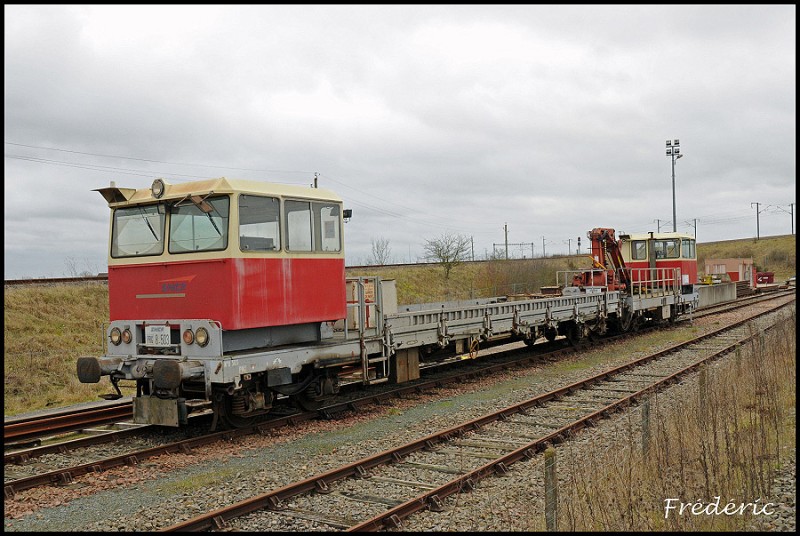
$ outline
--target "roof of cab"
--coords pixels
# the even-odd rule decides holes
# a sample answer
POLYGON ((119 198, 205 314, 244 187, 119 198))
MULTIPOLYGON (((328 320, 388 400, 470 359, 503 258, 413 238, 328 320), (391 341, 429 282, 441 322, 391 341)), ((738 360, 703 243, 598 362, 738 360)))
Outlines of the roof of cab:
POLYGON ((150 187, 137 189, 116 187, 113 183, 110 187, 96 189, 106 200, 110 206, 123 206, 127 204, 131 204, 170 200, 180 200, 192 195, 201 195, 229 193, 244 193, 248 194, 282 196, 307 199, 322 199, 330 201, 343 201, 336 193, 330 190, 305 186, 292 185, 240 179, 231 179, 223 177, 219 178, 173 184, 164 181, 165 187, 164 194, 158 199, 154 197, 150 187))

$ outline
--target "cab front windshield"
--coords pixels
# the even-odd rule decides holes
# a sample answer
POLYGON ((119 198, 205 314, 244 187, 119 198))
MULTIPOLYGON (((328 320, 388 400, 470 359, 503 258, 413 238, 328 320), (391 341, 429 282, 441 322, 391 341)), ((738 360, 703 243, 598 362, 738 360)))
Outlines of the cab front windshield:
POLYGON ((168 249, 170 253, 182 253, 221 250, 226 249, 228 239, 229 197, 222 196, 180 203, 168 208, 166 204, 132 206, 115 209, 113 214, 111 244, 111 254, 113 258, 163 255, 168 212, 169 214, 169 242, 168 249))
POLYGON ((120 257, 130 257, 160 255, 164 250, 165 211, 163 205, 149 205, 120 208, 114 210, 112 227, 111 248, 111 256, 115 258, 120 257))
POLYGON ((227 247, 229 210, 229 197, 223 196, 174 205, 170 213, 169 236, 169 253, 177 253, 222 250, 227 247))

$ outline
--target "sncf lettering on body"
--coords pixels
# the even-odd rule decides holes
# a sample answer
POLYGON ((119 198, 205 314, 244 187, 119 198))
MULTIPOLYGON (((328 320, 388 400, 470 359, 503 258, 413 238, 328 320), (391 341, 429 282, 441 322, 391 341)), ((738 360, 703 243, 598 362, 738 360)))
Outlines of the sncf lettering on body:
POLYGON ((167 293, 184 292, 187 287, 187 282, 168 282, 166 283, 162 283, 161 289, 162 293, 167 293))

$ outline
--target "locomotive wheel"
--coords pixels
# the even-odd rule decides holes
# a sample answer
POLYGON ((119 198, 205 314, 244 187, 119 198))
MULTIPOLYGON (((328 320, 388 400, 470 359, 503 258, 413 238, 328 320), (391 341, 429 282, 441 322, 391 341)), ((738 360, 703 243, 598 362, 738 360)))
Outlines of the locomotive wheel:
MULTIPOLYGON (((215 416, 215 421, 219 418, 226 425, 231 428, 248 428, 254 426, 263 416, 262 414, 247 416, 238 415, 233 413, 234 397, 225 393, 220 393, 214 397, 213 409, 215 416)), ((212 428, 214 430, 215 424, 212 428)))
POLYGON ((339 391, 339 387, 338 378, 334 376, 319 376, 306 388, 301 392, 295 395, 291 396, 292 401, 300 408, 307 411, 316 411, 326 406, 331 404, 334 397, 339 391))
POLYGON ((258 422, 260 418, 259 416, 255 416, 245 417, 234 415, 226 415, 222 417, 224 421, 230 427, 239 429, 242 428, 249 428, 255 426, 258 422))
POLYGON ((324 399, 322 400, 313 398, 308 396, 304 393, 299 394, 291 397, 292 401, 301 409, 307 411, 317 411, 322 408, 331 403, 331 399, 324 399))

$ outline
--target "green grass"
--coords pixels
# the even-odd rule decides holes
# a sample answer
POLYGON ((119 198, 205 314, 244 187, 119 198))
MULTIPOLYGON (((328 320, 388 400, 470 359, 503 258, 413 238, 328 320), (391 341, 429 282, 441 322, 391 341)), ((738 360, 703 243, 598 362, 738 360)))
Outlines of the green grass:
POLYGON ((218 468, 211 472, 204 474, 193 474, 183 480, 179 480, 169 483, 164 483, 160 488, 170 494, 183 493, 190 494, 207 489, 212 486, 226 482, 237 481, 236 469, 231 468, 223 469, 218 468))

